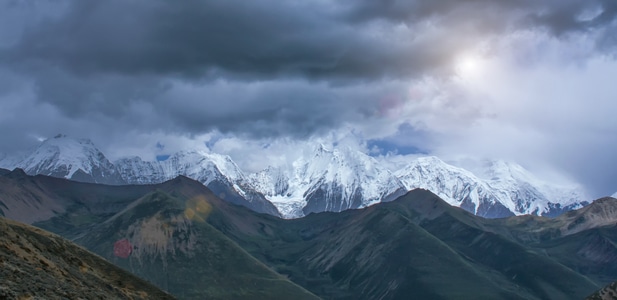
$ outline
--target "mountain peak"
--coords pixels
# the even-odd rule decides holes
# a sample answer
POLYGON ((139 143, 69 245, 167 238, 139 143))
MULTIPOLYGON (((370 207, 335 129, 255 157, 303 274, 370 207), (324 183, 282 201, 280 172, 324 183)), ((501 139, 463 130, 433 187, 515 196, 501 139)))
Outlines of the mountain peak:
POLYGON ((24 178, 28 176, 24 170, 20 168, 15 168, 4 176, 15 179, 20 178, 24 178))
POLYGON ((403 185, 390 171, 381 165, 373 158, 351 147, 343 146, 328 150, 323 144, 319 144, 313 154, 306 153, 291 164, 290 168, 268 169, 250 176, 253 186, 275 204, 285 218, 297 218, 313 212, 334 211, 365 207, 379 202, 392 200, 405 192, 403 185))
POLYGON ((422 157, 418 157, 416 160, 420 162, 427 163, 432 163, 445 164, 441 159, 435 156, 424 156, 422 157))
POLYGON ((84 138, 76 138, 63 134, 59 134, 51 138, 42 141, 38 148, 47 147, 57 147, 56 152, 63 152, 69 155, 74 154, 83 153, 83 150, 87 149, 90 151, 97 151, 99 152, 95 145, 90 139, 84 138))
POLYGON ((117 184, 122 183, 122 179, 118 177, 114 166, 94 144, 90 139, 77 139, 60 134, 52 138, 44 140, 34 149, 22 158, 10 161, 10 165, 4 166, 11 168, 21 168, 28 174, 40 174, 86 182, 90 182, 112 184, 117 184))
POLYGON ((601 213, 605 214, 611 211, 615 212, 615 216, 617 216, 617 199, 610 197, 604 197, 593 201, 591 204, 579 210, 582 212, 589 213, 601 213))

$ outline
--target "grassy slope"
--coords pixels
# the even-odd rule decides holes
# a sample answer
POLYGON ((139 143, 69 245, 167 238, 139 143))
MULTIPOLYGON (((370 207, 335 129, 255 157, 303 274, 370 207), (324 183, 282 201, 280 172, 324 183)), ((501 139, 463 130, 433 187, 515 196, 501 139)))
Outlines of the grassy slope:
POLYGON ((604 285, 609 283, 617 279, 617 225, 603 227, 586 230, 578 233, 547 241, 534 245, 534 247, 543 251, 549 256, 578 272, 587 276, 604 285))

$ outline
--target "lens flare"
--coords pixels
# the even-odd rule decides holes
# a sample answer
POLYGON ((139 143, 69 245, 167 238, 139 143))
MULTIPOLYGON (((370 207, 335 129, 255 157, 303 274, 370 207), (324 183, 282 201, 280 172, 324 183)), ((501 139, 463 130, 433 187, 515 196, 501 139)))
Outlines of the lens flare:
POLYGON ((212 209, 212 207, 208 202, 204 195, 189 199, 186 203, 186 207, 184 213, 185 217, 190 220, 195 221, 201 222, 205 222, 212 209))

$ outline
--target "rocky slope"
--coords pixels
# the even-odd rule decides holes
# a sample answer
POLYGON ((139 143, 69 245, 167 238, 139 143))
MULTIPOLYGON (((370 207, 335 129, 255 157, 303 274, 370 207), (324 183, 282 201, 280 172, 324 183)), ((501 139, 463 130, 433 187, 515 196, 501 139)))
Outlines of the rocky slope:
POLYGON ((74 244, 60 237, 36 228, 0 217, 0 279, 0 299, 173 299, 173 297, 148 283, 74 244))

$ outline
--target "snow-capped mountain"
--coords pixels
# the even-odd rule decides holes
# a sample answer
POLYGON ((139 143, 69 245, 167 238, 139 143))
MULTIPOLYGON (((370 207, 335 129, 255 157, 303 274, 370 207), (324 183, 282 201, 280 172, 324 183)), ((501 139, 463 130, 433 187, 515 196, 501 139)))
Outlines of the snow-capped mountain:
POLYGON ((108 184, 123 184, 122 179, 117 172, 114 165, 109 161, 101 151, 99 151, 91 141, 87 139, 77 139, 69 138, 64 135, 57 135, 56 137, 45 140, 39 146, 25 154, 25 156, 11 157, 7 157, 0 161, 0 167, 11 170, 17 168, 21 168, 28 174, 32 175, 39 174, 70 179, 78 181, 108 184))
POLYGON ((115 163, 121 176, 126 183, 133 184, 140 184, 159 183, 183 175, 198 181, 207 186, 220 197, 230 202, 248 207, 256 211, 279 216, 277 209, 261 194, 252 189, 246 177, 236 164, 227 156, 201 151, 182 151, 171 155, 166 161, 144 161, 138 157, 128 158, 119 160, 115 163))
POLYGON ((590 203, 582 199, 588 199, 581 187, 575 186, 566 186, 547 183, 539 179, 521 166, 517 164, 500 160, 487 161, 483 172, 479 172, 479 176, 485 180, 494 188, 501 192, 504 199, 510 199, 516 205, 515 214, 532 214, 550 216, 555 216, 565 211, 579 208, 590 203))
POLYGON ((395 172, 408 189, 421 188, 428 189, 435 193, 454 206, 458 206, 477 215, 494 218, 525 214, 545 215, 554 216, 566 210, 578 208, 586 204, 582 199, 586 199, 580 189, 569 187, 554 186, 540 181, 519 165, 502 161, 491 161, 486 163, 479 177, 469 171, 447 164, 436 157, 420 157, 410 163, 405 167, 395 172))
POLYGON ((245 175, 229 156, 202 151, 182 151, 174 154, 164 161, 145 161, 138 157, 121 159, 113 163, 88 139, 75 139, 60 135, 43 142, 35 149, 21 156, 0 158, 0 168, 9 169, 22 168, 29 174, 41 174, 88 182, 111 184, 146 184, 159 183, 183 175, 201 182, 227 201, 245 206, 259 212, 290 218, 300 217, 313 212, 338 211, 364 207, 380 202, 393 200, 414 188, 425 188, 437 194, 449 203, 484 217, 501 217, 513 215, 530 214, 553 216, 585 205, 587 198, 580 188, 569 186, 557 186, 540 181, 519 165, 502 161, 490 161, 473 172, 447 164, 435 157, 421 157, 407 163, 405 167, 394 172, 375 159, 360 151, 345 147, 340 147, 330 150, 321 145, 314 150, 304 153, 291 164, 278 167, 270 167, 258 173, 245 175))
POLYGON ((447 164, 436 157, 421 157, 409 163, 406 167, 395 172, 395 174, 403 183, 407 189, 423 188, 431 191, 439 196, 451 205, 460 207, 480 216, 506 216, 513 215, 512 211, 499 201, 492 188, 470 172, 447 164))
POLYGON ((268 199, 275 204, 284 217, 295 218, 314 212, 332 211, 336 212, 349 209, 365 207, 379 202, 393 200, 402 195, 407 191, 403 184, 388 170, 380 165, 375 159, 359 151, 344 147, 339 149, 327 150, 321 144, 315 151, 299 158, 288 167, 275 168, 271 167, 259 173, 250 175, 252 185, 268 199))
POLYGON ((39 174, 70 179, 77 181, 117 185, 122 184, 146 184, 159 183, 183 175, 202 182, 222 198, 230 202, 245 206, 259 212, 279 215, 277 209, 260 194, 250 188, 245 177, 236 164, 227 156, 212 154, 201 151, 185 151, 174 154, 167 160, 162 162, 154 161, 144 161, 140 158, 122 159, 114 163, 110 162, 100 150, 88 139, 75 139, 61 134, 53 138, 45 140, 37 147, 24 156, 6 157, 0 161, 0 168, 12 170, 16 168, 22 168, 27 174, 34 175, 39 174))

